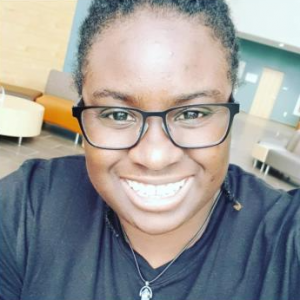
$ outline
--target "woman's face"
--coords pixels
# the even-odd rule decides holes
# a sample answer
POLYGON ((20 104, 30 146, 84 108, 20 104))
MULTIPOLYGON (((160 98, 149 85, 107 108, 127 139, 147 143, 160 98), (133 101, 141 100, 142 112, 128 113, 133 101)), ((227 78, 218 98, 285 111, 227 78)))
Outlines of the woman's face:
MULTIPOLYGON (((213 36, 211 30, 195 21, 188 20, 177 16, 162 16, 145 10, 113 24, 102 33, 94 43, 89 54, 83 87, 83 97, 86 105, 101 105, 133 107, 146 111, 161 111, 180 105, 207 103, 222 103, 227 102, 231 92, 231 85, 228 78, 228 65, 221 45, 213 36), (116 98, 116 94, 124 96, 116 98)), ((163 234, 181 228, 188 228, 188 224, 203 214, 203 210, 211 204, 215 195, 223 181, 228 167, 229 138, 217 146, 201 149, 182 149, 175 146, 163 130, 161 118, 151 117, 147 120, 149 128, 137 146, 127 150, 104 150, 95 148, 85 142, 87 165, 90 178, 97 191, 118 215, 122 223, 149 234, 163 234), (162 193, 171 190, 176 193, 171 196, 151 197, 147 193, 153 186, 162 193)))

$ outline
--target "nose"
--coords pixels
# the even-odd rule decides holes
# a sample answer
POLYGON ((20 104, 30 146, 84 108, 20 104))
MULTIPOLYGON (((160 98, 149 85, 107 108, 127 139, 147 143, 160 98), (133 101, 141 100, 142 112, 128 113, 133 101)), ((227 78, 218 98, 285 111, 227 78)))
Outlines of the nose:
POLYGON ((174 164, 180 161, 184 154, 184 150, 174 145, 163 128, 161 119, 156 117, 152 117, 147 120, 148 124, 139 143, 134 147, 129 150, 129 157, 131 161, 142 166, 143 166, 149 170, 157 171, 162 170, 169 166, 174 164))

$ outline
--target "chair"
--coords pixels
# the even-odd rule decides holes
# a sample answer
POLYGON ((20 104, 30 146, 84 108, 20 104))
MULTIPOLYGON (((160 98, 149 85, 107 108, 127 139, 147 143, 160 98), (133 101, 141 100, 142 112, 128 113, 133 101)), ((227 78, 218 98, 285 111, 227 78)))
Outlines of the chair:
POLYGON ((287 143, 277 140, 263 140, 258 142, 254 147, 252 152, 252 156, 254 159, 254 164, 255 166, 258 160, 262 162, 261 172, 264 172, 266 176, 271 168, 275 169, 293 180, 300 182, 300 130, 296 130, 287 143))
POLYGON ((51 70, 48 79, 46 87, 44 94, 36 99, 36 102, 44 106, 45 108, 44 122, 54 125, 58 126, 76 133, 75 141, 76 145, 78 143, 79 135, 81 135, 81 130, 77 121, 72 115, 72 106, 76 103, 78 99, 78 95, 75 90, 72 89, 72 85, 73 83, 71 74, 55 70, 51 70))

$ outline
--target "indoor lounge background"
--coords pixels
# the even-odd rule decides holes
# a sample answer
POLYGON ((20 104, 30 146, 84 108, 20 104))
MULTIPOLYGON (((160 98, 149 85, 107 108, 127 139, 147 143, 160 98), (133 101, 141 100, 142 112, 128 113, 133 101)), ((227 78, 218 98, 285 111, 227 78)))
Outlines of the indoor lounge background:
MULTIPOLYGON (((297 146, 292 154, 286 152, 286 147, 300 127, 299 123, 300 107, 300 20, 297 14, 300 10, 300 2, 296 0, 281 1, 277 0, 254 1, 246 0, 228 0, 238 32, 241 46, 240 85, 235 92, 235 98, 241 105, 242 112, 237 118, 233 128, 231 162, 239 164, 247 170, 263 178, 276 187, 289 189, 299 185, 298 177, 291 176, 289 170, 277 169, 271 165, 267 172, 267 158, 270 148, 264 145, 279 144, 283 152, 300 164, 300 159, 297 146)), ((0 8, 0 83, 31 89, 45 94, 51 70, 57 70, 64 74, 71 73, 74 61, 78 28, 86 13, 91 0, 1 0, 0 8)), ((64 155, 84 154, 80 141, 75 144, 76 130, 57 125, 44 118, 44 125, 40 135, 32 138, 24 138, 20 147, 18 143, 18 138, 2 135, 0 130, 0 178, 17 169, 24 160, 35 157, 48 158, 64 155)), ((76 102, 75 90, 53 96, 76 102)), ((59 83, 67 89, 73 90, 68 80, 59 83)), ((45 117, 49 108, 45 106, 45 117)))

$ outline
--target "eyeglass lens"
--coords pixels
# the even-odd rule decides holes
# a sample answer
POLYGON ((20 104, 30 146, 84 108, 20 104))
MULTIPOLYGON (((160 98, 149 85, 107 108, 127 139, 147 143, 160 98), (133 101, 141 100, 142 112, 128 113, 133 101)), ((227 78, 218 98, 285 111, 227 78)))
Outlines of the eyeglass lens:
MULTIPOLYGON (((223 106, 210 105, 200 106, 186 107, 174 109, 168 112, 166 116, 167 129, 172 140, 178 145, 182 147, 203 147, 219 143, 226 135, 230 121, 230 112, 228 108, 223 106)), ((143 115, 137 111, 125 108, 117 108, 112 107, 108 108, 92 108, 86 109, 82 112, 81 121, 87 138, 93 145, 98 147, 115 149, 124 148, 128 148, 134 145, 140 137, 143 124, 143 115)))

